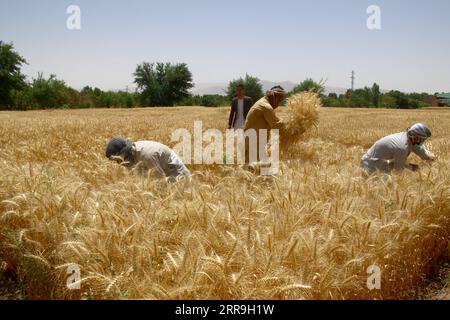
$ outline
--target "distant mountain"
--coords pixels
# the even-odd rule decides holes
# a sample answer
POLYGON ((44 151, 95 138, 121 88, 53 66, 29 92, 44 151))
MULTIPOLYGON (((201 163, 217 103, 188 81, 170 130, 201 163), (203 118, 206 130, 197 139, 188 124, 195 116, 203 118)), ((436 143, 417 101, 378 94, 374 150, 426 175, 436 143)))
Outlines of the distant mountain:
POLYGON ((265 80, 261 80, 261 82, 263 86, 263 90, 266 91, 270 89, 275 86, 279 85, 283 87, 286 91, 290 91, 298 84, 290 81, 276 82, 265 80))
MULTIPOLYGON (((191 93, 197 95, 207 95, 216 94, 223 95, 225 94, 228 83, 196 83, 193 89, 191 89, 191 93)), ((268 90, 274 86, 281 85, 286 91, 290 91, 298 84, 291 81, 276 82, 265 80, 261 80, 262 85, 264 91, 268 90)), ((347 89, 339 87, 325 86, 325 94, 334 93, 340 94, 344 94, 347 90, 347 89)))

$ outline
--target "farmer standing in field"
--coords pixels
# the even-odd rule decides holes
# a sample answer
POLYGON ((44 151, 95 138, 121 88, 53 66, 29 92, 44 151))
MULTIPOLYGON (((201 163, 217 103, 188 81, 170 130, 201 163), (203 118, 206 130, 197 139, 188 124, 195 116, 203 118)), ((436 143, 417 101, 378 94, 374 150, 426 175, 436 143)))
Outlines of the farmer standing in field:
POLYGON ((123 137, 113 137, 108 143, 106 149, 106 157, 111 160, 115 160, 128 167, 134 167, 138 165, 141 173, 146 174, 151 169, 155 169, 157 175, 161 177, 174 178, 181 176, 190 176, 191 174, 176 153, 171 149, 165 145, 154 141, 138 141, 134 143, 123 137))
MULTIPOLYGON (((276 116, 275 111, 281 103, 286 93, 284 89, 280 86, 275 86, 265 93, 267 94, 255 103, 248 113, 244 128, 245 131, 252 129, 256 130, 257 136, 257 162, 262 160, 259 153, 260 148, 265 151, 267 143, 267 141, 260 141, 259 132, 262 129, 269 131, 273 129, 280 129, 283 125, 282 121, 276 116)), ((245 150, 247 163, 254 159, 249 159, 249 143, 246 142, 246 146, 245 150)))
POLYGON ((417 123, 405 131, 385 137, 376 142, 361 159, 361 165, 370 175, 376 171, 389 172, 393 170, 398 170, 409 169, 415 171, 419 169, 418 165, 407 163, 407 159, 411 152, 413 152, 418 155, 422 160, 433 161, 437 158, 433 153, 425 148, 423 144, 432 134, 430 129, 425 124, 417 123))
POLYGON ((244 127, 248 112, 253 105, 253 100, 249 97, 245 95, 245 88, 243 84, 239 84, 237 87, 237 96, 232 100, 231 108, 228 125, 228 129, 232 129, 232 128, 236 130, 245 128, 244 127))

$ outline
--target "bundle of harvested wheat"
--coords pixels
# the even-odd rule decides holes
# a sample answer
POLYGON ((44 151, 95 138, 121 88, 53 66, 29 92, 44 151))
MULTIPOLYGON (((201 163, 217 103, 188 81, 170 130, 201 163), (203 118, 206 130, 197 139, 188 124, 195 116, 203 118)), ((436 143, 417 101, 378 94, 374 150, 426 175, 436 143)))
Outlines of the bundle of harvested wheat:
POLYGON ((320 97, 315 92, 302 92, 288 97, 286 108, 286 117, 284 121, 285 124, 280 133, 281 148, 284 149, 300 141, 303 134, 312 127, 318 125, 319 109, 322 105, 320 97))

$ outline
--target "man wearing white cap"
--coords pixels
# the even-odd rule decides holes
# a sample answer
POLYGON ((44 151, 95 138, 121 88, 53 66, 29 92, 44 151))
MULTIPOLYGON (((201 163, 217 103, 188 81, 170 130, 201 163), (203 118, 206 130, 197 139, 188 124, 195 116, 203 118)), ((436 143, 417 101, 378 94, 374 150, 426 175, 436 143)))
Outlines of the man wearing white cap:
POLYGON ((425 148, 423 144, 427 139, 431 137, 431 131, 425 124, 417 123, 405 131, 382 138, 373 145, 361 159, 361 165, 370 175, 376 171, 389 172, 392 170, 398 170, 409 169, 414 171, 418 170, 418 166, 407 163, 407 159, 412 151, 423 160, 433 161, 437 158, 433 153, 425 148))

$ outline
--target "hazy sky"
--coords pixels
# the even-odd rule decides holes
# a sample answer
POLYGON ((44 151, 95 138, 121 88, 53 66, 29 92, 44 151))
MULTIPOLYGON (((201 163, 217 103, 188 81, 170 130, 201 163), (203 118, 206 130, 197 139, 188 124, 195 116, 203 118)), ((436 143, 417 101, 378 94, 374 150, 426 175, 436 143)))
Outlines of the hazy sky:
POLYGON ((197 83, 214 83, 225 82, 248 73, 265 80, 280 81, 289 80, 297 82, 309 76, 315 79, 328 78, 328 86, 350 87, 350 70, 356 70, 356 87, 379 83, 383 89, 399 89, 405 91, 450 91, 450 0, 419 1, 415 0, 390 0, 254 1, 174 0, 154 1, 130 0, 126 1, 86 0, 0 0, 0 40, 14 43, 15 48, 30 62, 23 70, 31 78, 41 71, 46 75, 54 73, 76 89, 86 85, 97 86, 103 89, 122 89, 133 84, 132 74, 137 64, 144 61, 187 62, 197 83), (381 8, 381 30, 371 31, 366 27, 367 7, 374 4, 381 8), (73 3, 81 8, 81 30, 67 30, 67 7, 73 3))

